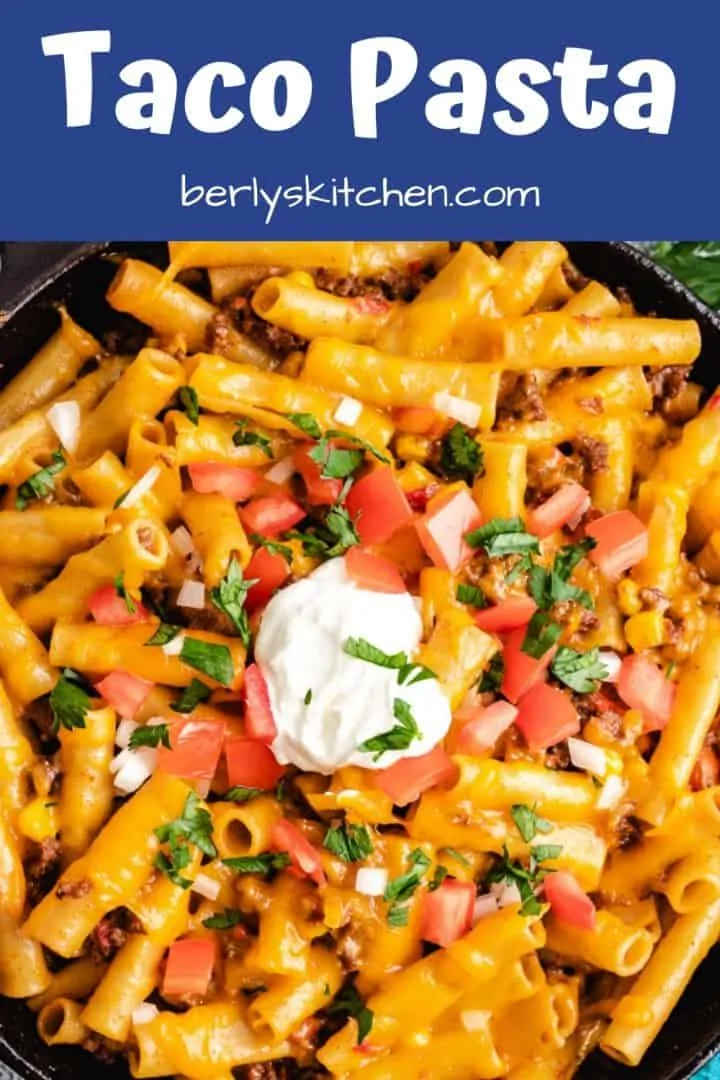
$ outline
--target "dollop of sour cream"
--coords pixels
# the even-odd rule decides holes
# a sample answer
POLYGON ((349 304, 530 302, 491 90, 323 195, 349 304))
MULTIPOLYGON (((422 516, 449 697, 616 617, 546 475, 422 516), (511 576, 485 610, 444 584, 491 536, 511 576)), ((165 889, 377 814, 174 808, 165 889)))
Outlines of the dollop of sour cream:
POLYGON ((398 683, 398 671, 347 655, 342 646, 351 638, 362 638, 388 655, 404 652, 411 661, 421 640, 422 623, 411 594, 386 594, 359 588, 347 575, 344 559, 338 557, 324 564, 309 576, 281 590, 271 599, 264 613, 255 644, 255 658, 266 681, 277 733, 271 748, 280 764, 291 763, 304 770, 328 774, 347 764, 382 770, 403 758, 419 756, 430 751, 445 735, 451 723, 451 707, 436 679, 426 679, 411 685, 398 683), (361 744, 398 726, 395 711, 395 699, 406 701, 421 733, 406 749, 385 751, 376 762, 372 751, 358 749, 361 744))

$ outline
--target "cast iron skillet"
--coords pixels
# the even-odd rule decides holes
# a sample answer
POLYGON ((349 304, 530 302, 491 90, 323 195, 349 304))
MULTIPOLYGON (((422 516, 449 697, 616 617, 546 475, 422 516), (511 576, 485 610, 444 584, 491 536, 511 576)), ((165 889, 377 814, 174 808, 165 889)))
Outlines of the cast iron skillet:
MULTIPOLYGON (((103 299, 116 265, 109 252, 127 252, 163 266, 166 245, 158 243, 105 244, 6 245, 0 278, 0 386, 10 378, 57 327, 52 305, 63 299, 76 319, 98 337, 117 331, 126 342, 138 334, 138 324, 113 312, 103 299)), ((687 1080, 720 1046, 720 953, 716 949, 701 967, 679 1005, 640 1067, 631 1071, 596 1053, 588 1060, 578 1076, 583 1080, 687 1080)), ((572 258, 583 272, 608 284, 628 288, 639 310, 669 317, 698 319, 704 347, 694 375, 710 390, 720 381, 717 361, 720 356, 720 318, 670 275, 656 267, 638 251, 623 243, 588 242, 568 244, 572 258)), ((33 1014, 22 1003, 0 999, 0 1080, 73 1080, 91 1070, 102 1080, 128 1080, 125 1066, 99 1066, 82 1051, 64 1047, 46 1048, 35 1034, 33 1014)))

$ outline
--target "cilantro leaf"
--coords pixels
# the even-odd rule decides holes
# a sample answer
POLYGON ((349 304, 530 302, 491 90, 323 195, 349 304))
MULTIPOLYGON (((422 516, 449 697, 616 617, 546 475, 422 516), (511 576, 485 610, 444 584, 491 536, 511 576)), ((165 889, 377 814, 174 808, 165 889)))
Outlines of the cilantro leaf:
POLYGON ((125 603, 128 613, 133 614, 137 613, 137 605, 134 599, 125 586, 124 581, 124 572, 121 571, 113 580, 114 587, 117 594, 125 603))
POLYGON ((552 674, 567 686, 578 693, 592 693, 597 689, 598 683, 607 677, 608 669, 599 659, 599 648, 595 647, 584 654, 566 646, 561 646, 552 661, 551 666, 552 674))
POLYGON ((409 856, 410 867, 407 872, 388 882, 383 895, 385 902, 391 905, 387 913, 388 923, 395 927, 407 925, 408 919, 408 908, 404 906, 412 897, 420 885, 431 862, 430 858, 420 849, 415 849, 409 856))
POLYGON ((586 591, 567 582, 553 569, 549 571, 535 564, 529 571, 528 590, 541 611, 545 611, 549 609, 556 603, 567 601, 575 601, 586 607, 592 607, 591 598, 586 591))
POLYGON ((322 430, 316 418, 308 413, 287 413, 287 419, 304 434, 313 439, 322 439, 322 430))
POLYGON ((55 490, 55 476, 65 468, 67 463, 62 451, 57 450, 52 453, 50 464, 34 473, 18 486, 15 497, 15 509, 22 511, 26 509, 29 502, 45 498, 55 490))
POLYGON ((594 537, 587 537, 578 543, 563 546, 556 554, 554 562, 554 570, 564 581, 568 581, 576 566, 596 547, 597 543, 594 537))
POLYGON ((327 1012, 331 1014, 344 1013, 356 1020, 358 1029, 358 1045, 364 1042, 372 1028, 374 1018, 374 1014, 362 1001, 354 985, 348 985, 341 990, 327 1007, 327 1012))
POLYGON ((497 652, 491 658, 487 668, 483 673, 480 679, 478 687, 481 693, 497 693, 500 689, 504 677, 505 665, 502 652, 497 652))
POLYGON ((522 899, 519 914, 525 917, 542 914, 542 905, 535 894, 535 889, 539 886, 546 875, 546 871, 539 870, 537 866, 537 860, 531 857, 530 867, 526 869, 520 862, 511 860, 506 846, 504 846, 502 855, 487 877, 487 883, 500 883, 504 882, 516 886, 522 899))
POLYGON ((439 863, 436 868, 432 879, 428 885, 428 891, 431 892, 437 890, 448 876, 450 872, 447 867, 439 863))
POLYGON ((553 827, 551 823, 537 814, 533 808, 525 804, 514 804, 511 808, 511 816, 523 840, 527 843, 533 840, 538 833, 546 833, 552 831, 553 827))
POLYGON ((373 753, 373 760, 377 761, 386 751, 407 749, 414 740, 422 738, 422 734, 412 713, 409 704, 401 699, 395 698, 393 704, 393 712, 398 724, 389 730, 366 740, 359 745, 358 749, 364 752, 373 753))
POLYGON ((539 660, 556 642, 562 632, 562 627, 553 621, 547 613, 538 610, 532 617, 528 626, 526 634, 521 646, 521 651, 539 660))
POLYGON ((273 454, 270 438, 254 431, 247 430, 248 420, 240 420, 236 421, 237 429, 233 435, 232 441, 235 446, 258 446, 265 455, 272 460, 273 454))
POLYGON ((154 833, 160 843, 167 846, 168 852, 161 852, 156 856, 154 864, 156 868, 168 876, 173 883, 184 889, 190 888, 192 881, 181 876, 180 871, 188 866, 191 860, 191 845, 198 847, 201 852, 210 858, 216 858, 217 852, 212 837, 213 824, 209 811, 203 807, 197 794, 191 791, 188 795, 180 817, 155 829, 154 833))
POLYGON ((496 557, 512 554, 519 554, 539 551, 539 541, 537 537, 525 531, 523 521, 519 518, 505 519, 495 518, 478 528, 466 534, 465 539, 472 548, 483 548, 490 557, 496 557))
POLYGON ((224 686, 230 686, 234 676, 232 657, 230 650, 226 645, 207 642, 187 636, 183 640, 182 649, 180 653, 180 660, 190 667, 194 668, 224 686))
POLYGON ((479 587, 470 584, 460 583, 456 589, 456 598, 459 602, 470 605, 481 610, 489 606, 489 601, 479 587))
POLYGON ((311 705, 313 694, 312 689, 308 689, 304 697, 303 702, 305 706, 311 705))
POLYGON ((462 480, 471 485, 477 475, 481 472, 483 465, 483 454, 481 446, 461 423, 455 423, 442 439, 440 449, 440 468, 447 478, 455 480, 462 480))
POLYGON ((386 464, 390 464, 390 458, 377 449, 373 444, 346 431, 330 429, 326 431, 325 437, 342 439, 360 448, 374 456, 379 461, 386 464))
POLYGON ((409 921, 409 908, 406 904, 392 903, 389 907, 387 913, 387 921, 388 925, 394 928, 398 928, 407 926, 409 921))
POLYGON ((183 714, 188 714, 193 712, 197 705, 207 701, 210 697, 213 690, 200 680, 193 678, 189 686, 184 689, 179 699, 171 704, 173 711, 183 714))
POLYGON ((144 644, 147 646, 161 646, 166 644, 175 638, 178 634, 182 632, 182 627, 165 622, 161 622, 153 634, 144 644))
POLYGON ((471 868, 471 864, 469 860, 454 848, 448 846, 439 849, 439 853, 443 853, 454 859, 467 868, 471 868))
POLYGON ((349 450, 332 446, 326 437, 323 437, 309 453, 309 458, 321 467, 321 479, 344 479, 352 475, 363 464, 364 456, 363 451, 355 449, 349 450))
POLYGON ((199 401, 197 393, 195 389, 189 386, 182 386, 178 395, 180 407, 186 414, 193 425, 197 426, 199 422, 199 401))
POLYGON ((269 852, 254 856, 248 856, 232 858, 226 858, 222 860, 223 864, 240 874, 248 873, 267 874, 275 870, 280 870, 290 865, 290 856, 284 852, 279 853, 269 852))
POLYGON ((530 848, 531 856, 535 859, 535 863, 539 864, 545 861, 557 859, 561 854, 563 849, 562 845, 534 845, 530 848))
POLYGON ((250 631, 247 612, 244 607, 248 591, 259 579, 244 580, 243 572, 236 558, 231 556, 225 576, 210 592, 210 599, 214 606, 228 617, 238 633, 243 644, 247 648, 250 641, 250 631))
POLYGON ((85 714, 93 707, 90 695, 91 688, 77 672, 71 669, 65 669, 55 685, 49 696, 49 703, 52 715, 52 729, 55 733, 62 727, 68 730, 86 727, 85 714))
POLYGON ((331 544, 326 552, 328 559, 345 553, 349 548, 359 544, 360 539, 355 522, 351 517, 349 511, 343 506, 336 505, 329 510, 326 515, 324 525, 331 539, 331 544))
POLYGON ((266 538, 256 533, 251 533, 249 538, 253 543, 266 549, 273 555, 282 557, 288 565, 292 563, 293 557, 293 552, 291 548, 285 544, 266 538))
POLYGON ((343 652, 355 658, 381 667, 398 670, 398 684, 403 685, 411 685, 432 678, 437 678, 436 674, 424 665, 414 663, 409 660, 406 653, 388 654, 363 638, 347 638, 343 645, 343 652))
POLYGON ((236 785, 228 790, 224 795, 223 799, 240 803, 246 802, 258 796, 264 794, 263 790, 258 788, 236 785))
POLYGON ((231 929, 241 924, 244 915, 239 910, 231 908, 225 908, 223 913, 217 913, 203 920, 202 924, 205 928, 215 930, 226 930, 231 929))
POLYGON ((130 749, 136 749, 142 747, 151 747, 156 748, 162 745, 167 749, 171 749, 169 730, 169 726, 166 722, 165 723, 149 724, 139 727, 132 732, 128 743, 130 749))
POLYGON ((369 856, 374 849, 370 833, 365 825, 355 825, 344 822, 337 826, 332 826, 327 832, 323 842, 324 847, 345 862, 354 862, 361 861, 369 856))

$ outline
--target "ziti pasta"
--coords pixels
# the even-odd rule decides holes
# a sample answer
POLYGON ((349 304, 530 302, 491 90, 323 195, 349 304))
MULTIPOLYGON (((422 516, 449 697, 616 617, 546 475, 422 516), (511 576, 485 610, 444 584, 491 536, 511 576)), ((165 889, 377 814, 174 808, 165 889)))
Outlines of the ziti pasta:
POLYGON ((61 310, 58 331, 0 396, 0 994, 30 1000, 42 1039, 127 1059, 132 1077, 409 1080, 568 1079, 594 1046, 624 1064, 637 1065, 720 932, 720 510, 720 395, 705 396, 691 374, 701 344, 696 323, 643 316, 601 283, 582 280, 559 243, 485 244, 234 244, 171 244, 168 271, 127 258, 108 291, 108 304, 148 325, 146 345, 136 354, 110 353, 61 310))

